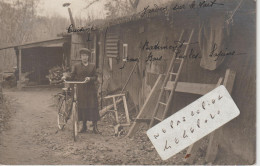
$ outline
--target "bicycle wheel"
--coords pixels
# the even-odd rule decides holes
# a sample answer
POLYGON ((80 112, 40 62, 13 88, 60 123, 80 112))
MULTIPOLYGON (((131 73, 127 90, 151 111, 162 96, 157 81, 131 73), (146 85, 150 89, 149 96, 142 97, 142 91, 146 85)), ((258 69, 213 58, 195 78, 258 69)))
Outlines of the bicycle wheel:
POLYGON ((58 124, 58 128, 61 130, 63 130, 66 123, 65 110, 66 112, 65 108, 66 110, 66 102, 64 98, 62 98, 59 100, 58 107, 58 116, 57 120, 58 124))
POLYGON ((78 140, 77 139, 78 133, 78 114, 77 105, 74 101, 72 109, 72 114, 73 118, 72 116, 73 129, 73 133, 74 141, 78 140))

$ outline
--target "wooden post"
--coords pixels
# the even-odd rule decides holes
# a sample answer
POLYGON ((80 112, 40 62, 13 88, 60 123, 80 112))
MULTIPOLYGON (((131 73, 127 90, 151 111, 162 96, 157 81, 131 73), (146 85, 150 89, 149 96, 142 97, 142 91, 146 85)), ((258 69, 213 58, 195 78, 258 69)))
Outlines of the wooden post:
POLYGON ((119 122, 119 121, 117 109, 115 97, 113 97, 113 101, 115 114, 117 125, 119 122))
POLYGON ((99 62, 97 67, 102 69, 103 63, 102 65, 103 61, 103 54, 102 49, 103 51, 102 46, 102 42, 98 42, 99 48, 99 53, 98 60, 99 58, 98 62, 99 62))
POLYGON ((124 106, 126 117, 127 122, 130 126, 130 121, 128 109, 125 95, 123 97, 122 95, 124 106))
POLYGON ((92 49, 94 49, 93 62, 96 66, 97 69, 96 56, 96 52, 97 46, 96 45, 97 39, 96 35, 98 34, 94 34, 94 39, 93 43, 94 41, 93 46, 94 48, 92 49))
POLYGON ((19 48, 18 47, 19 51, 19 56, 18 54, 19 62, 19 80, 17 84, 19 90, 21 90, 22 86, 21 84, 22 84, 21 76, 22 78, 21 74, 22 76, 22 66, 21 68, 22 64, 22 60, 21 49, 19 48))
MULTIPOLYGON (((219 140, 222 136, 222 127, 210 134, 209 140, 209 144, 207 148, 206 159, 205 157, 206 162, 211 163, 215 161, 218 152, 219 140)), ((231 95, 235 79, 236 72, 229 69, 226 70, 224 81, 223 84, 226 88, 230 94, 231 95)))
MULTIPOLYGON (((163 79, 164 79, 163 75, 159 75, 156 82, 155 83, 153 87, 145 101, 144 104, 141 109, 139 113, 136 118, 136 119, 147 118, 151 119, 152 118, 151 111, 155 106, 156 104, 157 99, 158 101, 158 96, 160 92, 160 88, 162 87, 163 79)), ((132 137, 143 123, 135 121, 132 125, 128 132, 127 137, 132 137)))

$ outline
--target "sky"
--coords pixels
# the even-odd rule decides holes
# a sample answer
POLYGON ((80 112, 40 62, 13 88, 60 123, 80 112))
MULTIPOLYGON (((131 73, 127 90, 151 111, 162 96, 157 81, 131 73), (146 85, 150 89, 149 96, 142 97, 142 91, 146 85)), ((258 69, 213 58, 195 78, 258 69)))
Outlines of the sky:
POLYGON ((61 16, 67 18, 69 18, 68 10, 67 7, 63 7, 63 4, 66 3, 71 3, 70 7, 72 12, 73 17, 83 18, 88 16, 89 15, 95 19, 101 18, 105 18, 104 3, 108 0, 98 0, 100 1, 95 3, 87 9, 84 9, 89 3, 93 1, 94 0, 40 0, 40 3, 38 4, 38 8, 37 10, 39 15, 46 16, 60 15, 61 16))

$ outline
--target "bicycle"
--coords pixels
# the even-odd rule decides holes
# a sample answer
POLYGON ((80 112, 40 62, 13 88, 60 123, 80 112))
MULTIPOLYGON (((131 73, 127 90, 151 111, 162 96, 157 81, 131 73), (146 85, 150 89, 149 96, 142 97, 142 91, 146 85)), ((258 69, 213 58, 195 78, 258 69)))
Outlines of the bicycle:
POLYGON ((61 89, 64 91, 60 94, 59 93, 58 112, 58 125, 59 129, 63 130, 65 125, 69 119, 72 113, 73 134, 74 141, 78 140, 77 139, 78 131, 78 107, 77 92, 78 94, 77 88, 77 84, 83 84, 88 82, 88 80, 82 81, 68 81, 64 80, 65 84, 73 84, 74 93, 72 96, 71 92, 72 92, 71 88, 65 88, 61 89))

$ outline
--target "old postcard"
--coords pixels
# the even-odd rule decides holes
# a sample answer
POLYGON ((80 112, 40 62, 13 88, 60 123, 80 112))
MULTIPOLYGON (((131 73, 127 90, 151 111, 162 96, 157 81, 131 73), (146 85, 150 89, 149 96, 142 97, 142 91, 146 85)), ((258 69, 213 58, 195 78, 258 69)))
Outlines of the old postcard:
POLYGON ((251 165, 256 163, 256 0, 54 0, 0 0, 0 7, 0 164, 7 165, 13 164, 64 165, 216 165, 251 165))

